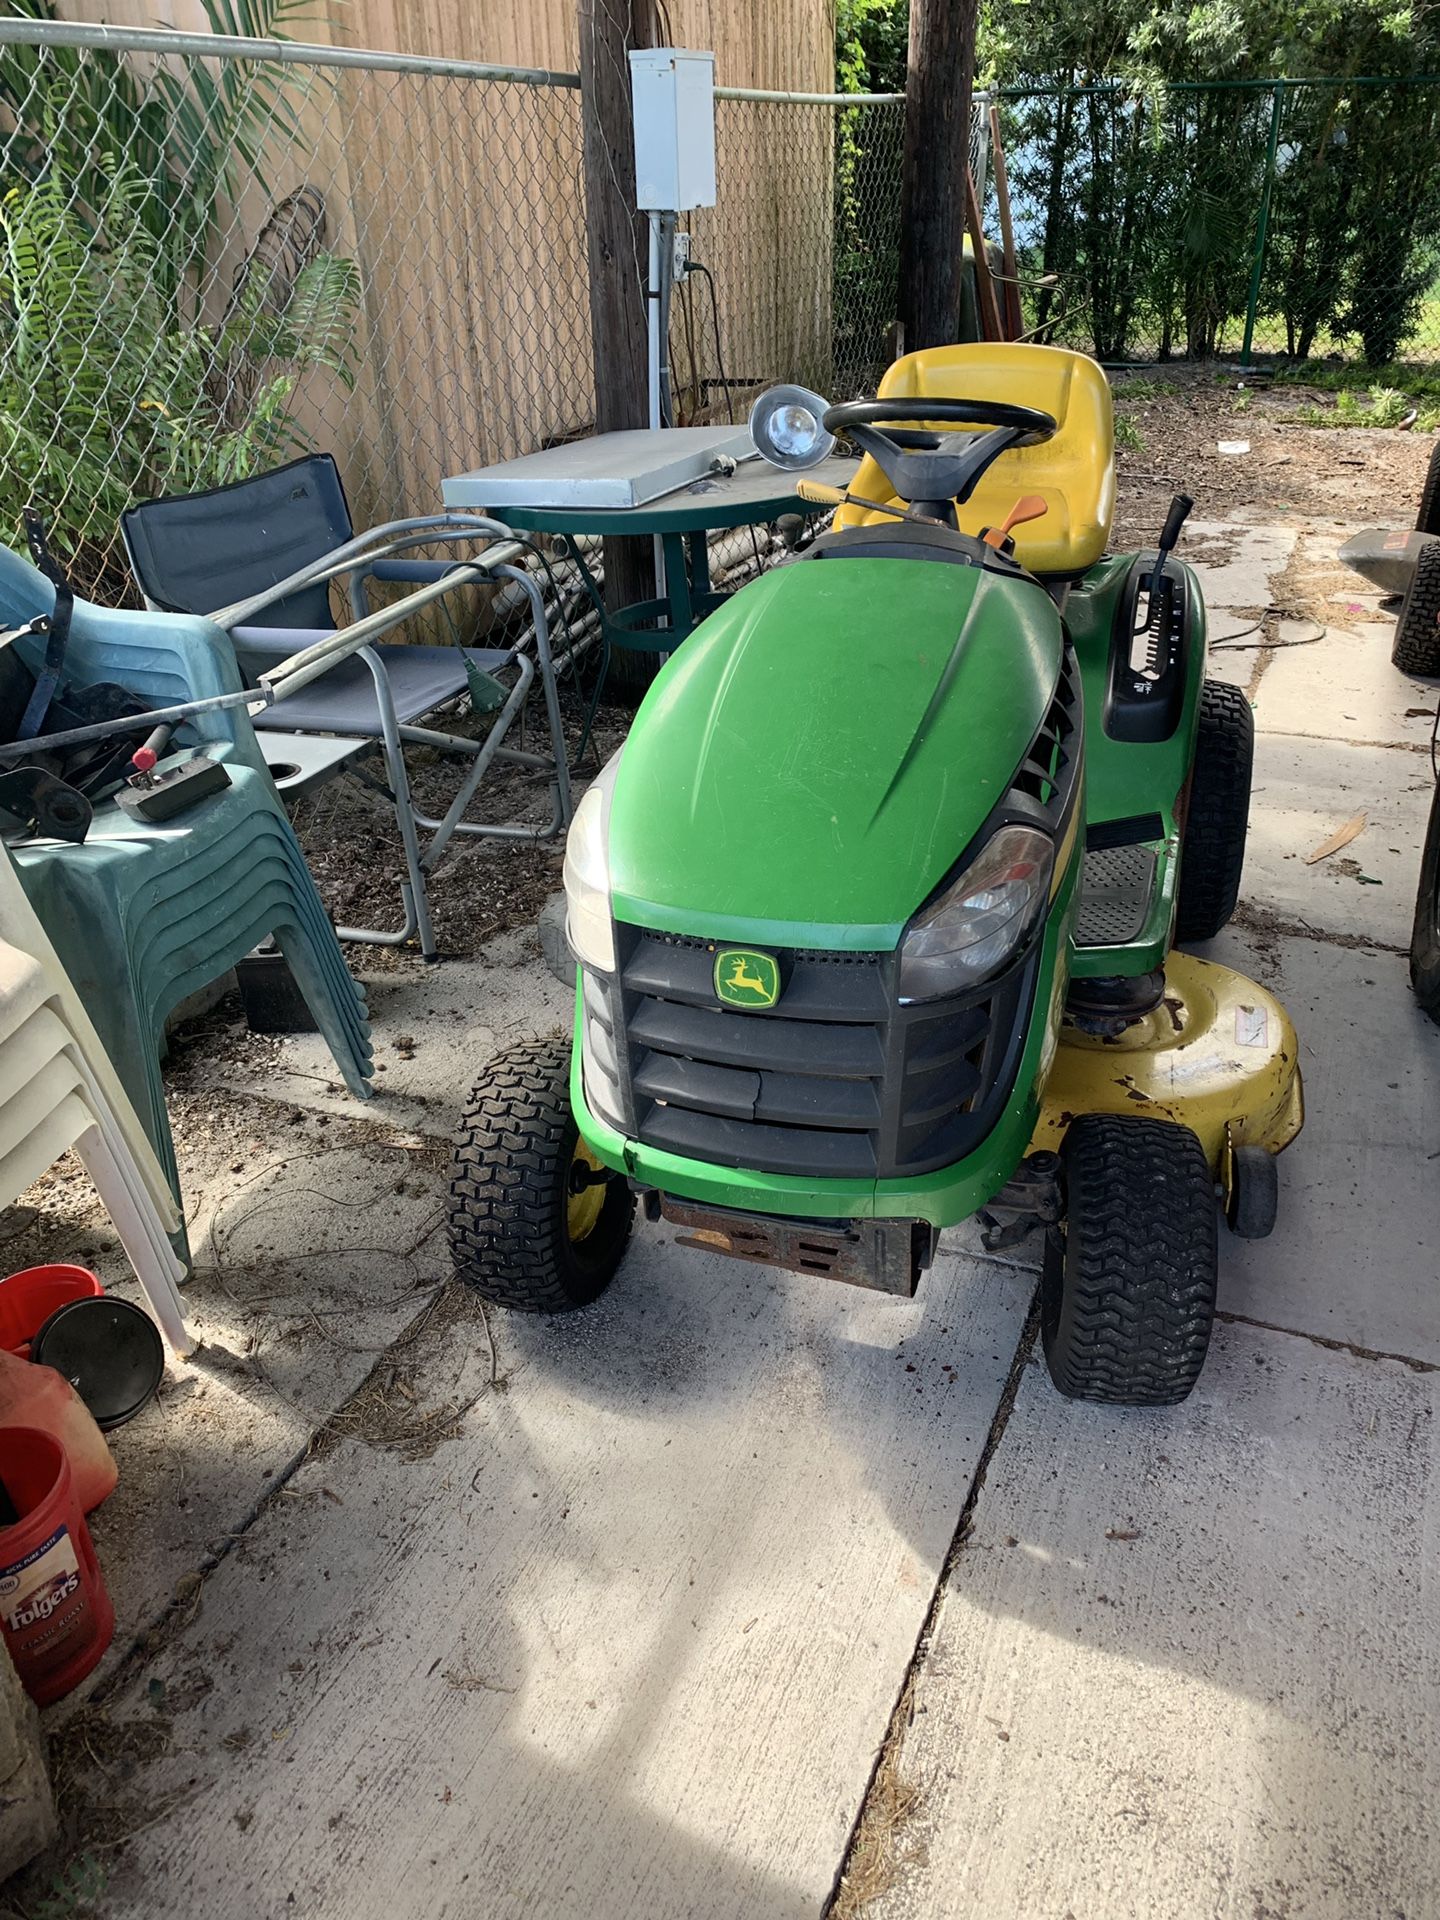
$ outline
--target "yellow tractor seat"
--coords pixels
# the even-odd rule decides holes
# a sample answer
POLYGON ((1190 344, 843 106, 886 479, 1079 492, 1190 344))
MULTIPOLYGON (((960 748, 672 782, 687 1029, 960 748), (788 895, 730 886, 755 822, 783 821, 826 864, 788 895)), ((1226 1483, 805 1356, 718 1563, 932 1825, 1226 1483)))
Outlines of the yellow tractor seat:
MULTIPOLYGON (((1016 560, 1036 574, 1076 574, 1090 567, 1105 551, 1114 511, 1115 489, 1113 414, 1110 389, 1101 367, 1089 357, 1064 349, 1029 344, 973 343, 924 349, 899 358, 888 370, 877 389, 879 399, 935 398, 992 400, 1040 409, 1058 420, 1057 434, 1045 444, 1006 451, 987 470, 969 501, 957 509, 961 530, 973 535, 1002 522, 1021 494, 1038 494, 1047 502, 1047 514, 1014 530, 1016 560)), ((848 491, 879 504, 897 499, 876 461, 865 456, 848 491)), ((836 528, 893 521, 892 517, 845 504, 834 514, 836 528)), ((916 424, 924 424, 923 408, 917 407, 916 424)))

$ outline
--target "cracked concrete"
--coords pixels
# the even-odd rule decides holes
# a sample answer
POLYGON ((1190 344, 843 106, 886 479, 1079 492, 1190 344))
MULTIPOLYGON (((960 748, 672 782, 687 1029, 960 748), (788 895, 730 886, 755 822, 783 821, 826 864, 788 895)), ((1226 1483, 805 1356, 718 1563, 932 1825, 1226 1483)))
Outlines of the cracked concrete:
MULTIPOLYGON (((883 1763, 908 1813, 889 1836, 891 1882, 865 1910, 883 1920, 934 1920, 957 1913, 1063 1914, 1077 1920, 1217 1915, 1312 1920, 1365 1913, 1428 1914, 1440 1903, 1440 1857, 1429 1812, 1440 1777, 1435 1616, 1419 1596, 1437 1568, 1436 1415, 1440 1343, 1434 1252, 1440 1241, 1440 1034, 1409 998, 1404 957, 1431 778, 1414 749, 1428 738, 1435 689, 1393 673, 1388 622, 1316 642, 1217 656, 1218 672, 1251 690, 1257 706, 1257 767, 1242 921, 1203 951, 1260 977, 1285 1000, 1301 1036, 1308 1127, 1281 1163, 1281 1223, 1270 1241, 1224 1244, 1220 1323, 1201 1385, 1179 1413, 1118 1415, 1059 1402, 1033 1360, 908 1685, 883 1763), (1360 810, 1368 821, 1344 868, 1302 857, 1360 810)), ((1330 555, 1273 542, 1260 551, 1288 579, 1257 582, 1245 551, 1205 578, 1215 631, 1237 630, 1242 610, 1275 603, 1330 555)), ((1266 635, 1292 642, 1314 628, 1270 621, 1266 635)))
POLYGON ((919 1794, 896 1882, 869 1910, 881 1920, 948 1914, 1075 1915, 1075 1920, 1263 1914, 1307 1920, 1435 1911, 1440 1882, 1430 1811, 1436 1790, 1436 1666, 1422 1620, 1421 1586, 1434 1562, 1436 1378, 1241 1325, 1218 1328, 1202 1383, 1181 1410, 1128 1416, 1061 1403, 1037 1364, 1027 1372, 917 1675, 897 1765, 919 1794))

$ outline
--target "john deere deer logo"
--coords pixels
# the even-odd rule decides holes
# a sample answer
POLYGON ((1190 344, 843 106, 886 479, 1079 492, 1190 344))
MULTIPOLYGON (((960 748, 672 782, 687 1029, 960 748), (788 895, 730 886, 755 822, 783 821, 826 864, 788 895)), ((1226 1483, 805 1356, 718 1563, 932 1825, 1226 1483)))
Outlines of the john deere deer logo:
POLYGON ((779 995, 779 976, 777 963, 772 956, 753 950, 725 949, 716 954, 714 973, 715 991, 722 1002, 740 1008, 765 1009, 775 1005, 779 995))

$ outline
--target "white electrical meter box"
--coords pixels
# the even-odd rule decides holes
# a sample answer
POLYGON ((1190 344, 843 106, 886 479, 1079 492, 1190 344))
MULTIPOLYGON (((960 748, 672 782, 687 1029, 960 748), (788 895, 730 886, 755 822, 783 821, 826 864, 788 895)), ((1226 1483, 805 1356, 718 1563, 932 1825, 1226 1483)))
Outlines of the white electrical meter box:
POLYGON ((684 211, 716 204, 713 52, 668 48, 630 51, 636 169, 636 203, 639 211, 684 211))

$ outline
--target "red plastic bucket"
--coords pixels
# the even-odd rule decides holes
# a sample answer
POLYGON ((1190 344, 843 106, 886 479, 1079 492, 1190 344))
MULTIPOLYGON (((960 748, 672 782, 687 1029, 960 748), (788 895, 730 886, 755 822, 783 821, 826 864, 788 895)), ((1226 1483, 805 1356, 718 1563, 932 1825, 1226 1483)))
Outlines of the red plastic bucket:
POLYGON ((23 1685, 37 1705, 46 1705, 72 1690, 97 1664, 113 1637, 114 1614, 79 1503, 66 1453, 54 1437, 31 1427, 0 1427, 0 1480, 17 1521, 0 1527, 0 1629, 23 1685))
POLYGON ((104 1290, 97 1276, 90 1270, 71 1264, 51 1264, 29 1268, 0 1279, 0 1345, 24 1358, 29 1358, 29 1342, 52 1313, 72 1300, 101 1296, 104 1290))

